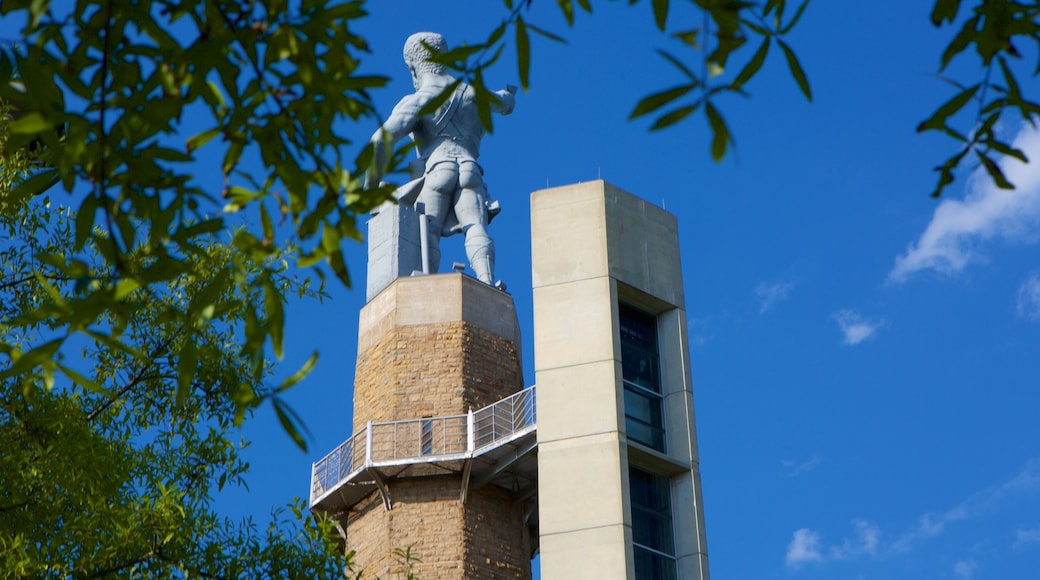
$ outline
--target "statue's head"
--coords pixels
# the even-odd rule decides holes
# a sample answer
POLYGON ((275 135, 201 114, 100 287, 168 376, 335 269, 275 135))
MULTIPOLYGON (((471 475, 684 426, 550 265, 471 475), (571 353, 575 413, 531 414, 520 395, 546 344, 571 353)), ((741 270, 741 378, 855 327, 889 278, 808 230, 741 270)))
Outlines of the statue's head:
POLYGON ((411 35, 406 41, 403 52, 405 62, 411 72, 414 85, 418 88, 420 75, 428 73, 442 73, 446 71, 444 65, 429 61, 429 48, 440 53, 447 52, 447 45, 443 36, 439 34, 430 32, 422 32, 411 35))

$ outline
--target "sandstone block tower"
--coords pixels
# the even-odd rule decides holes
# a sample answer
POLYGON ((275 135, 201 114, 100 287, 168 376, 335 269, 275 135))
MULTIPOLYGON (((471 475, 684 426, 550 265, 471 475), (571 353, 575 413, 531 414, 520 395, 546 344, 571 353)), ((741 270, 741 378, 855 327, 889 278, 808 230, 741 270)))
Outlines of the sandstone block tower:
POLYGON ((519 329, 512 300, 507 294, 459 273, 399 278, 376 295, 361 311, 354 393, 354 436, 315 466, 312 482, 312 508, 334 514, 344 528, 346 549, 356 552, 355 563, 369 576, 395 577, 401 566, 399 550, 409 549, 417 559, 413 571, 421 579, 497 578, 530 579, 530 560, 537 535, 529 530, 534 524, 534 390, 523 391, 519 329))

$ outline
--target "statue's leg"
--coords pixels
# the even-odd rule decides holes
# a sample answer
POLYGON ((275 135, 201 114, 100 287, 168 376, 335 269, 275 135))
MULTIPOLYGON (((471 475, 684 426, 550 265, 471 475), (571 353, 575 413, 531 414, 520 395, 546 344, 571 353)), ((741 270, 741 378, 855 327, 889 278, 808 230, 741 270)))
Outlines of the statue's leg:
POLYGON ((465 162, 461 164, 459 175, 459 190, 454 209, 460 225, 465 233, 465 247, 470 264, 478 280, 489 285, 494 284, 494 261, 495 257, 494 244, 487 231, 487 218, 485 202, 486 192, 478 164, 471 162, 465 162))
POLYGON ((430 232, 428 236, 429 258, 429 271, 434 274, 438 271, 440 259, 439 243, 446 218, 451 208, 455 192, 458 188, 459 176, 458 166, 453 162, 442 162, 434 166, 431 171, 427 174, 423 188, 417 199, 417 205, 421 203, 424 207, 423 211, 430 219, 430 232))

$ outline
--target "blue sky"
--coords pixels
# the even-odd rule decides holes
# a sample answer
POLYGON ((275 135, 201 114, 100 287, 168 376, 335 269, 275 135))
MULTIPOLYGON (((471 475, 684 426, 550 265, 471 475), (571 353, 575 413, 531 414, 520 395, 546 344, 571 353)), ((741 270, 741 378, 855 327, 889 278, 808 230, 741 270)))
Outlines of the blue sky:
MULTIPOLYGON (((948 30, 936 31, 928 21, 930 2, 814 2, 790 39, 810 77, 815 101, 807 104, 775 51, 748 93, 719 103, 736 137, 736 152, 717 165, 710 160, 708 130, 700 117, 663 132, 647 133, 648 122, 625 121, 639 97, 680 82, 673 69, 653 52, 667 42, 654 28, 649 4, 602 3, 568 30, 552 1, 534 1, 528 21, 568 37, 567 47, 535 39, 530 89, 484 142, 482 160, 491 192, 505 208, 490 229, 498 249, 498 274, 514 297, 524 334, 526 384, 533 384, 528 196, 532 190, 601 178, 676 213, 680 226, 710 563, 714 578, 1032 579, 1040 567, 1040 394, 1037 377, 1040 354, 1040 164, 1004 166, 1020 190, 1008 194, 964 172, 939 202, 930 198, 936 166, 953 152, 953 143, 937 135, 917 135, 913 129, 952 93, 934 75, 948 30)), ((332 298, 321 305, 295 304, 289 311, 286 373, 319 348, 320 368, 288 397, 313 434, 310 453, 300 453, 282 432, 269 408, 249 425, 250 491, 222 494, 217 503, 229 515, 264 519, 269 508, 307 494, 310 465, 349 436, 358 311, 364 303, 365 248, 346 248, 356 289, 331 288, 332 298)), ((412 87, 399 53, 406 36, 421 29, 442 32, 451 44, 480 42, 505 14, 500 2, 373 2, 370 17, 355 27, 371 41, 370 71, 392 75, 392 84, 375 97, 384 116, 412 87)), ((1040 161, 1040 135, 1009 117, 1000 130, 1040 161)), ((487 76, 492 85, 518 84, 511 50, 487 76)), ((669 31, 695 27, 700 19, 677 10, 669 31)), ((950 73, 974 83, 976 62, 967 58, 950 73)), ((460 241, 447 239, 443 263, 464 259, 460 241)), ((1033 79, 1022 82, 1027 94, 1040 88, 1033 79)), ((376 127, 357 128, 360 141, 376 127)))

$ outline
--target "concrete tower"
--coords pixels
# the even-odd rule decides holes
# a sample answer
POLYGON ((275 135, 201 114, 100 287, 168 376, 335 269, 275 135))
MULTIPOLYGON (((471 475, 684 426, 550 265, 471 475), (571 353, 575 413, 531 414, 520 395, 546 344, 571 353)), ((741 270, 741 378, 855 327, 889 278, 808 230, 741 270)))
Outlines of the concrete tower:
POLYGON ((674 215, 601 181, 538 191, 531 198, 535 362, 538 393, 538 458, 541 573, 546 580, 581 578, 654 580, 659 579, 708 580, 708 570, 677 226, 674 215))

